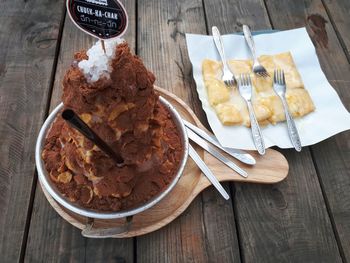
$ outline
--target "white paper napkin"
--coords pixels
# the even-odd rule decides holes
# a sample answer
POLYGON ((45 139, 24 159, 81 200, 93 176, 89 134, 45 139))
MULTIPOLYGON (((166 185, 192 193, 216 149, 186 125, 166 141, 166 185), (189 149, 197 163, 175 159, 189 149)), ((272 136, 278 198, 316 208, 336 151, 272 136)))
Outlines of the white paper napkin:
MULTIPOLYGON (((303 80, 305 88, 308 90, 316 108, 315 111, 301 118, 295 119, 303 147, 304 146, 312 145, 343 131, 350 129, 350 115, 343 105, 339 97, 326 78, 320 66, 316 52, 312 42, 305 28, 296 29, 264 34, 254 36, 257 51, 257 55, 270 55, 290 51, 303 80)), ((248 150, 255 150, 251 135, 250 129, 242 126, 223 126, 217 116, 214 110, 209 104, 207 94, 202 75, 202 61, 206 58, 220 61, 220 59, 211 36, 190 34, 186 34, 186 38, 189 56, 193 67, 193 76, 195 80, 198 94, 212 130, 221 144, 225 147, 236 148, 248 150)), ((285 122, 274 125, 270 125, 261 128, 264 138, 266 147, 270 147, 276 145, 281 148, 293 148, 290 140, 285 122)), ((242 35, 223 35, 226 56, 229 59, 248 59, 252 57, 242 35)))

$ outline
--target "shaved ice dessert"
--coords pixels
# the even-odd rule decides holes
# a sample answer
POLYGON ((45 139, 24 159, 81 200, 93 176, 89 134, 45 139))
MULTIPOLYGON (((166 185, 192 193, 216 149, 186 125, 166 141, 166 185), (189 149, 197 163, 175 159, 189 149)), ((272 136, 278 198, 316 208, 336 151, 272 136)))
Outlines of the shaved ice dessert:
POLYGON ((178 169, 183 150, 179 132, 167 108, 161 103, 153 86, 155 79, 154 75, 145 68, 141 59, 131 53, 127 43, 121 39, 105 41, 105 54, 99 41, 87 51, 81 51, 75 54, 73 63, 65 74, 63 81, 63 91, 62 100, 65 108, 73 109, 84 122, 112 148, 121 155, 124 160, 125 165, 120 167, 94 144, 69 125, 58 115, 47 135, 42 155, 46 169, 58 190, 72 202, 76 203, 86 208, 102 211, 117 211, 130 209, 142 205, 165 189, 173 179, 178 169))

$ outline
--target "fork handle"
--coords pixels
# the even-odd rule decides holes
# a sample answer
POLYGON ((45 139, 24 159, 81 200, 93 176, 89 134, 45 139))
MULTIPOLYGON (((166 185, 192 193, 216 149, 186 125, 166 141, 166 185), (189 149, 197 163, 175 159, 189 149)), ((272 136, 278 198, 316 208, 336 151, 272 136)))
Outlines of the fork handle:
POLYGON ((215 44, 219 54, 223 63, 223 67, 227 69, 228 69, 228 67, 225 53, 224 49, 223 40, 217 27, 215 26, 213 26, 212 29, 212 33, 214 41, 215 44))
POLYGON ((243 25, 243 30, 244 36, 249 48, 252 54, 254 62, 255 61, 257 60, 255 48, 255 44, 249 27, 247 25, 243 25))
POLYGON ((254 110, 252 105, 251 101, 247 101, 248 109, 250 118, 252 135, 254 143, 258 152, 260 155, 264 155, 265 153, 265 146, 261 131, 257 120, 255 116, 254 110))
POLYGON ((288 105, 285 98, 282 96, 281 100, 284 108, 285 114, 288 130, 289 135, 293 145, 296 150, 296 151, 300 152, 302 148, 301 143, 301 142, 298 131, 295 124, 294 120, 289 111, 288 105))

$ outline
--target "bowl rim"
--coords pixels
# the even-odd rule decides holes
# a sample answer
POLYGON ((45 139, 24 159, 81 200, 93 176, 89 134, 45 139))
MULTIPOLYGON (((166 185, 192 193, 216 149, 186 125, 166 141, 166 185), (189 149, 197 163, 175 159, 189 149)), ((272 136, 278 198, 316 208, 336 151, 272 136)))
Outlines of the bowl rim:
POLYGON ((115 212, 100 212, 96 210, 84 208, 77 204, 71 202, 58 191, 50 180, 42 159, 41 155, 46 135, 59 111, 64 107, 63 103, 60 103, 48 116, 41 128, 37 140, 35 150, 35 160, 38 173, 38 177, 41 184, 54 200, 70 211, 82 216, 98 219, 113 219, 122 218, 134 215, 144 211, 152 207, 165 197, 176 185, 182 175, 188 159, 189 142, 185 126, 180 115, 171 103, 161 96, 159 96, 159 101, 169 110, 175 121, 181 135, 181 139, 183 144, 183 156, 179 165, 179 167, 175 177, 165 190, 156 195, 141 206, 133 208, 128 210, 115 212))

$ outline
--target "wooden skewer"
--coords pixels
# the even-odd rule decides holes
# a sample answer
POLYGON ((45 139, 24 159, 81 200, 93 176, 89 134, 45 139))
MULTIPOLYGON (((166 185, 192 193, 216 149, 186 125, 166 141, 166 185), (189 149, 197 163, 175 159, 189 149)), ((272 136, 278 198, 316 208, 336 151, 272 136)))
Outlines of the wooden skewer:
POLYGON ((101 40, 101 42, 102 48, 105 54, 106 54, 106 52, 104 40, 101 40))

